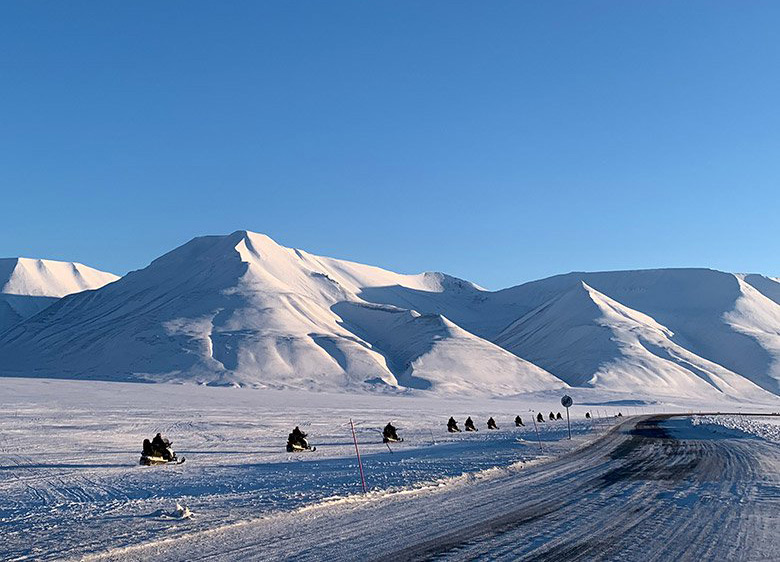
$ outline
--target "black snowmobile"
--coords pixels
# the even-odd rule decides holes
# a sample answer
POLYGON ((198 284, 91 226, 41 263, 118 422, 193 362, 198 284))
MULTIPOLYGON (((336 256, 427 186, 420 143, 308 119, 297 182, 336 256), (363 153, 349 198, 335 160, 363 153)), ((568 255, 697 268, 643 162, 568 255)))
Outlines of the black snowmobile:
POLYGON ((461 432, 460 428, 458 427, 457 422, 453 417, 450 417, 447 424, 448 432, 453 433, 457 432, 461 432))
POLYGON ((465 422, 465 430, 468 432, 475 432, 479 430, 475 427, 473 420, 469 417, 468 417, 465 422))
POLYGON ((495 430, 499 429, 493 417, 490 417, 487 422, 487 428, 491 430, 495 430))
POLYGON ((537 422, 543 423, 545 420, 543 415, 540 411, 537 416, 537 422))
POLYGON ((556 420, 562 420, 562 416, 560 412, 558 412, 556 416, 556 420))
POLYGON ((520 427, 524 426, 522 419, 518 414, 515 419, 515 423, 516 427, 520 427))
POLYGON ((555 420, 555 416, 553 412, 550 412, 549 417, 550 420, 553 421, 555 420))
POLYGON ((404 440, 398 436, 396 428, 389 422, 385 427, 383 431, 383 443, 396 442, 401 442, 404 440))
POLYGON ((588 412, 585 413, 585 418, 588 419, 592 418, 591 417, 590 413, 588 412))
POLYGON ((172 448, 172 442, 166 438, 163 438, 159 432, 150 443, 149 439, 144 439, 143 444, 142 454, 138 463, 146 466, 164 464, 180 464, 185 462, 185 457, 179 459, 172 448))
POLYGON ((299 452, 308 451, 312 452, 316 450, 316 447, 310 446, 306 438, 307 434, 301 431, 297 425, 288 436, 288 439, 286 447, 287 452, 299 452))

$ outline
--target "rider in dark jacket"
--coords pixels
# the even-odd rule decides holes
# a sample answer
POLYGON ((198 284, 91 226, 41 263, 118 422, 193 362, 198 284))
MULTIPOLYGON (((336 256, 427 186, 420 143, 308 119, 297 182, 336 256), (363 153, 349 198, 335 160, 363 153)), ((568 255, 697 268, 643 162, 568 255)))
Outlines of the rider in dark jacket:
POLYGON ((396 428, 389 422, 385 427, 383 431, 383 442, 394 441, 400 441, 400 438, 398 437, 396 428))
POLYGON ((307 449, 309 446, 306 440, 307 434, 301 431, 297 425, 288 436, 287 450, 291 452, 295 447, 302 449, 307 449))
POLYGON ((172 444, 170 440, 162 437, 161 433, 157 433, 151 442, 151 446, 156 456, 160 456, 166 460, 172 460, 172 456, 170 450, 172 444))

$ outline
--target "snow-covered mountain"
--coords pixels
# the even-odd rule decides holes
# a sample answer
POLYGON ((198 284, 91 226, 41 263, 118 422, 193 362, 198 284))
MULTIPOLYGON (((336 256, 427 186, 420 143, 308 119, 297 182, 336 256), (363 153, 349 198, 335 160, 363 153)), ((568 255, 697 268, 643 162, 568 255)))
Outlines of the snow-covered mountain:
POLYGON ((439 274, 401 275, 364 265, 315 256, 299 250, 282 247, 264 235, 242 231, 230 235, 197 238, 101 290, 67 297, 0 337, 0 353, 4 358, 3 372, 16 374, 33 373, 55 376, 142 379, 318 389, 425 388, 441 392, 507 394, 566 386, 560 379, 461 328, 436 314, 370 304, 356 296, 362 288, 402 286, 415 291, 444 295, 450 291, 480 291, 471 284, 439 274))
POLYGON ((87 290, 99 288, 118 279, 116 275, 91 268, 78 263, 26 258, 0 258, 0 332, 39 312, 63 296, 87 290))
POLYGON ((739 275, 703 269, 679 269, 565 274, 495 292, 441 273, 405 275, 283 247, 264 235, 239 230, 231 235, 199 237, 102 289, 69 296, 0 336, 0 374, 176 381, 322 390, 425 389, 440 393, 509 395, 522 392, 579 386, 671 396, 727 395, 744 398, 780 395, 780 281, 759 275, 739 275))

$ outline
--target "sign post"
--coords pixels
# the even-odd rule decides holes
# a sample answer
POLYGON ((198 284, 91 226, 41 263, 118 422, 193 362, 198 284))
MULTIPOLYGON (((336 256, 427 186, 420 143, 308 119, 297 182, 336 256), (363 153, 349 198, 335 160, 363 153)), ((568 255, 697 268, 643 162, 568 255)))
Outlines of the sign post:
POLYGON ((572 406, 573 402, 572 398, 568 395, 564 395, 561 399, 561 404, 566 408, 567 416, 568 439, 571 440, 570 418, 569 415, 569 407, 572 406))

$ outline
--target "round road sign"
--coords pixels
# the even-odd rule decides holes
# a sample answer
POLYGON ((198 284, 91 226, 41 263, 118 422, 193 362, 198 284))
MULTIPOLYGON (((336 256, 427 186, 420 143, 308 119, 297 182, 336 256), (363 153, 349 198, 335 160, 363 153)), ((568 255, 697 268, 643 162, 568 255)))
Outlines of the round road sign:
POLYGON ((564 395, 561 399, 561 403, 564 407, 568 408, 573 405, 573 401, 571 397, 567 395, 564 395))

